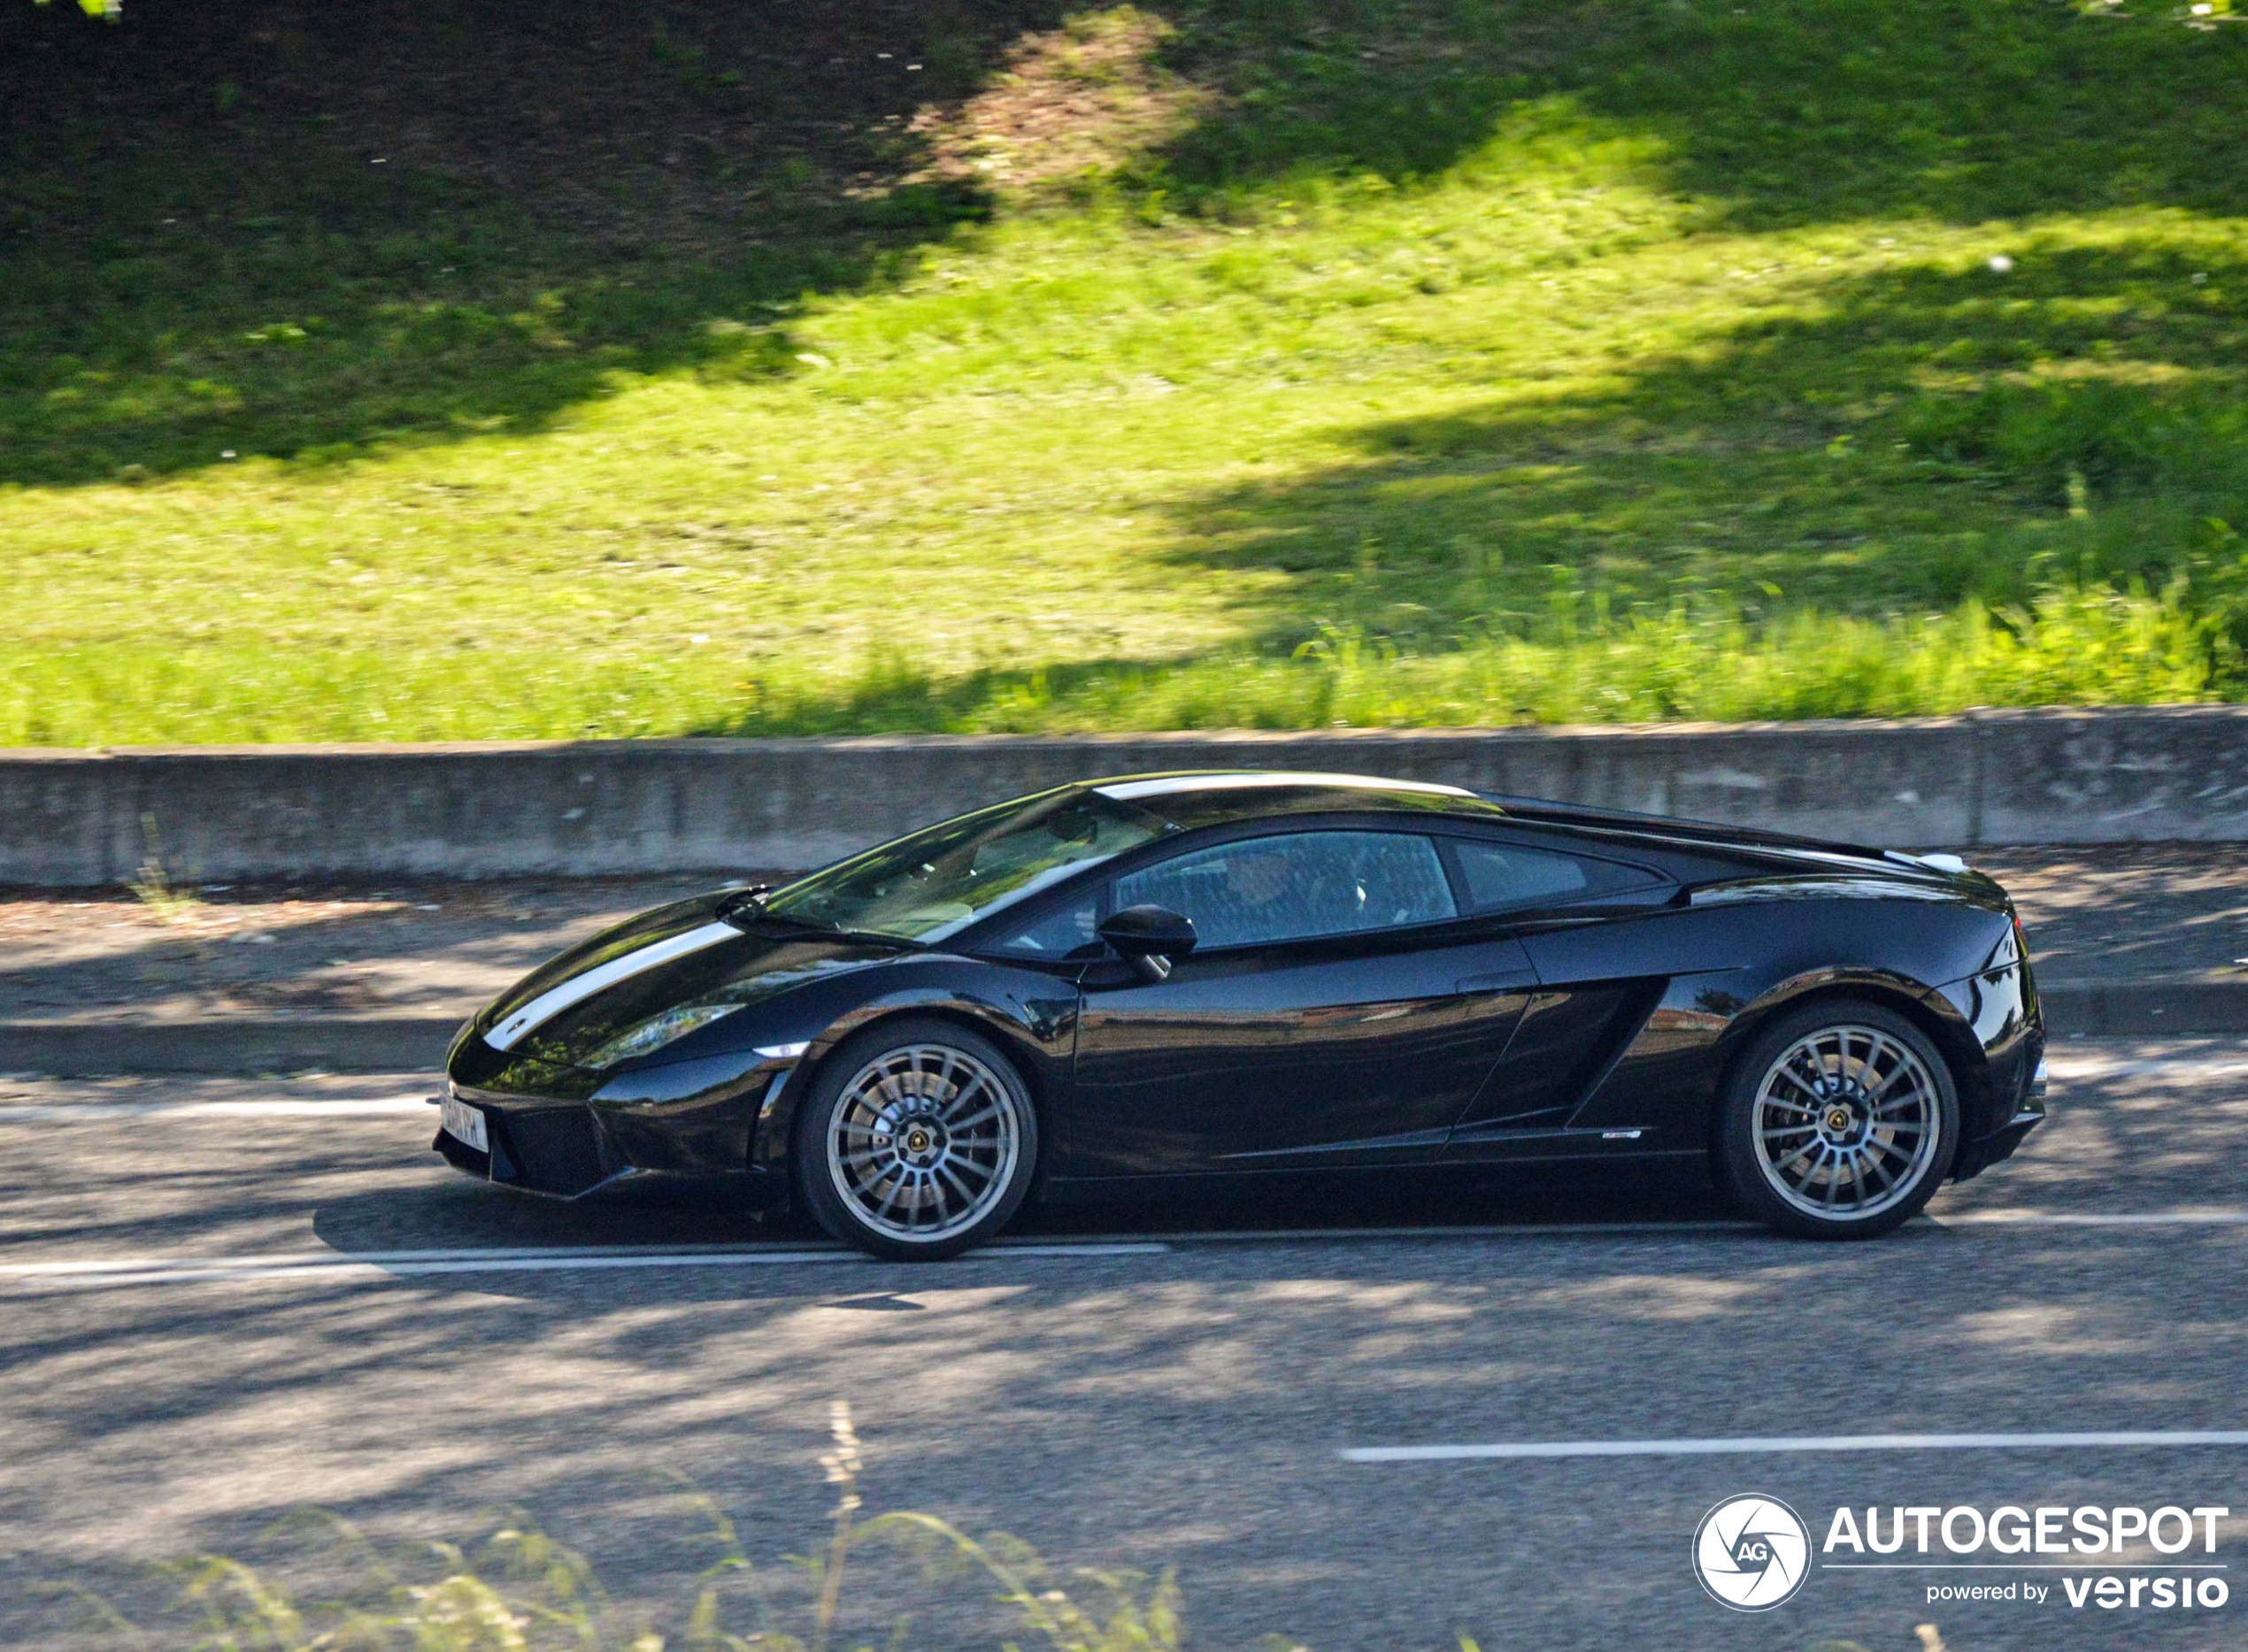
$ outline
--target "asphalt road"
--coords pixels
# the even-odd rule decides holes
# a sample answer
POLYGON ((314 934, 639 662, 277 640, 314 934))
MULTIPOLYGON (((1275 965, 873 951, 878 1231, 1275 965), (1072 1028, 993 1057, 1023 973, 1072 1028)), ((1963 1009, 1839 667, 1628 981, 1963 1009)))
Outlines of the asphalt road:
MULTIPOLYGON (((1016 1246, 922 1269, 860 1262, 692 1202, 562 1208, 497 1195, 439 1166, 416 1078, 0 1085, 0 1644, 108 1645, 67 1585, 132 1603, 154 1598, 135 1564, 199 1548, 266 1556, 277 1515, 318 1505, 394 1536, 470 1535, 509 1506, 587 1550, 620 1599, 674 1614, 702 1564, 661 1477, 691 1482, 734 1515, 749 1553, 778 1563, 816 1544, 834 1495, 820 1471, 831 1400, 849 1400, 865 1441, 868 1508, 915 1508, 1030 1541, 1059 1564, 1177 1571, 1195 1646, 1242 1647, 1275 1632, 1317 1648, 1556 1648, 1917 1647, 1913 1625, 1935 1621, 1952 1648, 2238 1647, 2248 1600, 2190 1612, 2068 1606, 2059 1572, 1946 1572, 1937 1584, 2036 1582, 2048 1600, 1927 1606, 1924 1571, 1814 1570, 1787 1605, 1751 1617, 1713 1604, 1688 1565, 1696 1525, 1721 1498, 1752 1490, 1786 1500, 1821 1537, 1836 1506, 2225 1506, 2214 1555, 2132 1549, 2118 1576, 2167 1561, 2230 1567, 2248 1548, 2248 1445, 2082 1445, 1364 1462, 1343 1452, 1399 1446, 2247 1428, 2248 1045, 2072 1045, 2056 1057, 2055 1119, 2011 1164, 1940 1196, 1929 1218, 1881 1244, 1817 1248, 1741 1230, 1712 1209, 1589 1201, 1276 1209, 1282 1236, 1209 1232, 1206 1211, 1140 1211, 1044 1220, 1016 1246)), ((983 1592, 959 1581, 925 1590, 904 1560, 868 1550, 851 1594, 860 1638, 881 1644, 891 1612, 920 1610, 920 1646, 992 1645, 983 1592)))

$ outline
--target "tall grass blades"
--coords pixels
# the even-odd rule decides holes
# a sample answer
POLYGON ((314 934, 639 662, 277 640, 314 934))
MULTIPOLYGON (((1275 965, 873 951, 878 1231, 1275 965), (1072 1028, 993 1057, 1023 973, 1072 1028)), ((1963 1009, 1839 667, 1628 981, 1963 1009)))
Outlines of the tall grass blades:
POLYGON ((1051 1652, 1178 1652, 1185 1639, 1179 1592, 1168 1573, 1152 1582, 1131 1571, 1092 1569, 1059 1577, 1030 1547, 1001 1534, 977 1540, 932 1514, 894 1510, 862 1519, 864 1458, 848 1402, 830 1404, 829 1448, 820 1462, 836 1496, 825 1543, 779 1570, 758 1567, 743 1551, 732 1520, 705 1494, 679 1485, 667 1501, 695 1526, 695 1546, 716 1556, 689 1579, 683 1606, 647 1608, 622 1603, 604 1587, 587 1557, 513 1513, 473 1544, 381 1542, 335 1513, 309 1510, 283 1520, 275 1533, 296 1541, 299 1587, 234 1558, 205 1553, 155 1567, 171 1598, 137 1622, 101 1594, 81 1588, 74 1599, 104 1645, 217 1652, 851 1652, 961 1646, 967 1633, 979 1643, 1014 1648, 1023 1635, 1051 1652), (853 1610, 851 1560, 863 1550, 881 1551, 881 1572, 919 1577, 902 1609, 894 1587, 884 1592, 895 1616, 876 1643, 860 1640, 870 1609, 853 1610))
MULTIPOLYGON (((1059 1577, 1031 1547, 1003 1534, 977 1539, 934 1514, 898 1510, 863 1518, 866 1460, 849 1402, 830 1402, 822 1471, 835 1497, 823 1542, 781 1569, 762 1569, 746 1556, 733 1521, 708 1495, 674 1480, 666 1502, 694 1525, 694 1547, 712 1555, 670 1606, 625 1605, 605 1587, 586 1556, 512 1513, 476 1543, 379 1541, 336 1513, 307 1510, 278 1522, 274 1534, 298 1541, 294 1589, 276 1574, 214 1553, 193 1556, 151 1569, 171 1596, 137 1622, 101 1593, 80 1587, 72 1597, 100 1646, 201 1652, 958 1652, 974 1644, 1021 1652, 1025 1640, 1049 1652, 1179 1652, 1188 1644, 1182 1598, 1173 1575, 1086 1567, 1059 1577), (880 1609, 854 1607, 853 1579, 877 1572, 891 1583, 880 1609), (865 1640, 866 1618, 890 1612, 878 1641, 865 1640), (901 1606, 895 1582, 903 1572, 916 1579, 901 1606)), ((1274 1632, 1256 1641, 1257 1652, 1311 1652, 1310 1643, 1274 1632)), ((1935 1626, 1915 1629, 1921 1652, 1945 1652, 1935 1626)), ((1868 1652, 1856 1641, 1820 1640, 1811 1652, 1868 1652)), ((1485 1640, 1458 1633, 1459 1652, 1479 1652, 1485 1640)))

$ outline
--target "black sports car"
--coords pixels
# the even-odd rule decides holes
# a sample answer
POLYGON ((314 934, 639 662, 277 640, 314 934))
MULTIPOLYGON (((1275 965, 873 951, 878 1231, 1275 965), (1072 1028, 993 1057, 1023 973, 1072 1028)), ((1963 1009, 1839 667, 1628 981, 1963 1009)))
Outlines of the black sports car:
POLYGON ((450 1049, 439 1153, 470 1174, 567 1198, 651 1172, 725 1176, 763 1205, 797 1199, 835 1237, 892 1258, 949 1256, 1004 1227, 1034 1188, 1047 1201, 1213 1178, 1252 1198, 1273 1175, 1506 1167, 1546 1182, 1584 1170, 1705 1173, 1774 1227, 1812 1237, 1869 1237, 1906 1221, 1940 1185, 2004 1159, 2044 1118, 2044 1031, 2021 931, 2002 887, 1957 861, 1348 775, 1210 772, 1087 781, 974 811, 774 888, 731 889, 660 908, 611 929, 531 974, 466 1025, 450 1049))

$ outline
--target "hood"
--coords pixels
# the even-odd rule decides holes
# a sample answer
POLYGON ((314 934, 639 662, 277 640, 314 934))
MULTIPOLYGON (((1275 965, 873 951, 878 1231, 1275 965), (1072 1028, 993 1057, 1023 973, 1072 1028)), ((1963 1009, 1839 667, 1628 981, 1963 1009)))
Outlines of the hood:
POLYGON ((718 917, 728 891, 643 913, 561 954, 502 994, 471 1022, 454 1049, 455 1074, 467 1082, 488 1083, 504 1068, 581 1069, 604 1076, 640 1066, 708 1055, 758 1039, 756 1007, 806 984, 897 957, 911 948, 861 936, 831 936, 749 918, 740 926, 718 917), (604 1057, 604 1052, 658 1015, 689 1005, 712 1009, 708 1023, 644 1053, 604 1057))

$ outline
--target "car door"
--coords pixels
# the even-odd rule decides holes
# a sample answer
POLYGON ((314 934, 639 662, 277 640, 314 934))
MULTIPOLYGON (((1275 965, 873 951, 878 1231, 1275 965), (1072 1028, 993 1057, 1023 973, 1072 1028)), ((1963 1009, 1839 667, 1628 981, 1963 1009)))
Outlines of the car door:
POLYGON ((1548 842, 1455 837, 1444 844, 1466 908, 1522 941, 1538 980, 1509 1045, 1457 1124, 1447 1161, 1552 1151, 1546 1139, 1566 1133, 1578 1107, 1648 1019, 1668 980, 1659 961, 1635 939, 1643 926, 1673 908, 1678 885, 1659 870, 1548 842))
POLYGON ((1433 1161, 1505 1046, 1535 980, 1521 944, 1464 924, 1451 874, 1432 838, 1421 832, 1354 826, 1251 834, 1182 852, 1116 879, 1106 895, 1109 910, 1149 903, 1184 913, 1197 924, 1198 946, 1155 984, 1112 964, 1088 971, 1082 983, 1066 1175, 1100 1178, 1433 1161))

